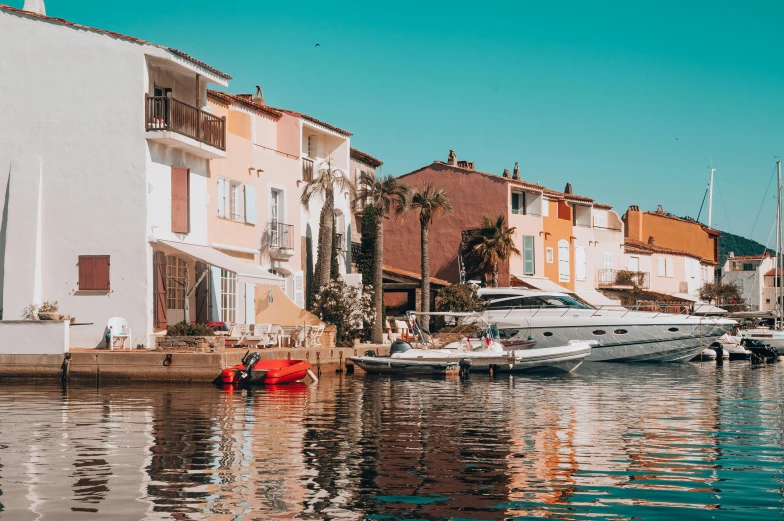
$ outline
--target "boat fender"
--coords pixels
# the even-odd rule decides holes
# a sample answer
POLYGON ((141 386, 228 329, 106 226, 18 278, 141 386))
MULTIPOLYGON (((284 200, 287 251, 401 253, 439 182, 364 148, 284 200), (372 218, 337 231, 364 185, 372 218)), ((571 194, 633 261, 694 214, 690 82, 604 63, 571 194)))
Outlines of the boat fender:
POLYGON ((164 359, 163 362, 163 366, 166 367, 170 366, 172 362, 172 354, 167 354, 164 359))
POLYGON ((317 384, 319 380, 315 374, 309 369, 308 368, 307 373, 310 377, 315 385, 316 382, 317 384))

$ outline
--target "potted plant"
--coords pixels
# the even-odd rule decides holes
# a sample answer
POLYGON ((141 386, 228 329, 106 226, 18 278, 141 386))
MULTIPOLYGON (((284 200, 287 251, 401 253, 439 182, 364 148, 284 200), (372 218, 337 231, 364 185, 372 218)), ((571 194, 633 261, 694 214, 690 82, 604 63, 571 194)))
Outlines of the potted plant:
POLYGON ((58 311, 59 308, 58 301, 48 302, 50 301, 44 301, 38 309, 38 316, 39 320, 62 320, 62 315, 58 311))

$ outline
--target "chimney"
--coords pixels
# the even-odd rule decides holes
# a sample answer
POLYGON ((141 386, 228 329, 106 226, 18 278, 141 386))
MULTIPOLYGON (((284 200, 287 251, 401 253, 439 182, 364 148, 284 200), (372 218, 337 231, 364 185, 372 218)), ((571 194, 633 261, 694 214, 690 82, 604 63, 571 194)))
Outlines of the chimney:
POLYGON ((665 212, 660 204, 659 206, 658 204, 656 212, 658 214, 664 214, 665 212))
POLYGON ((728 255, 729 258, 734 258, 735 256, 734 252, 732 251, 730 251, 728 255))
POLYGON ((648 240, 648 244, 650 245, 654 245, 654 238, 653 236, 649 236, 648 240))
POLYGON ((25 0, 24 3, 23 10, 41 15, 46 16, 44 0, 25 0))
POLYGON ((449 153, 447 163, 448 165, 457 166, 457 157, 454 151, 455 150, 450 150, 449 153))
POLYGON ((256 92, 254 96, 253 97, 252 101, 260 105, 265 105, 264 98, 261 86, 257 85, 256 88, 256 92))
POLYGON ((463 168, 471 170, 474 170, 474 162, 472 161, 459 160, 458 162, 457 160, 457 166, 463 168))
POLYGON ((518 162, 515 162, 514 167, 512 179, 519 180, 520 180, 519 167, 518 162))
POLYGON ((505 178, 510 178, 510 174, 508 169, 505 168, 502 175, 505 178))
POLYGON ((564 193, 568 194, 572 194, 572 187, 571 183, 567 183, 565 189, 564 188, 564 193))

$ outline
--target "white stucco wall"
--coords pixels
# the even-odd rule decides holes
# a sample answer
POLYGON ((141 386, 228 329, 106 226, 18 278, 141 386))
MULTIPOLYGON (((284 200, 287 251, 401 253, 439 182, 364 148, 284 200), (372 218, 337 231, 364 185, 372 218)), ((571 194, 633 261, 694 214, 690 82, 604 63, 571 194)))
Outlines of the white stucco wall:
POLYGON ((68 321, 0 321, 0 354, 25 355, 36 354, 62 354, 69 351, 69 335, 70 329, 68 321))
MULTIPOLYGON (((0 11, 0 121, 14 123, 0 125, 0 156, 16 160, 34 154, 41 158, 41 300, 59 300, 60 310, 94 326, 76 330, 71 340, 73 346, 92 347, 100 344, 108 317, 121 316, 127 319, 135 332, 143 333, 147 328, 146 273, 146 199, 144 148, 144 59, 142 45, 0 11), (111 256, 111 291, 101 294, 78 292, 78 255, 102 254, 111 256)), ((30 274, 4 273, 4 294, 32 295, 30 274)), ((8 215, 10 222, 35 218, 31 208, 26 214, 8 215)), ((19 318, 17 302, 3 313, 6 319, 19 318)), ((5 259, 20 252, 7 249, 5 259)), ((11 178, 18 173, 12 167, 11 178)))

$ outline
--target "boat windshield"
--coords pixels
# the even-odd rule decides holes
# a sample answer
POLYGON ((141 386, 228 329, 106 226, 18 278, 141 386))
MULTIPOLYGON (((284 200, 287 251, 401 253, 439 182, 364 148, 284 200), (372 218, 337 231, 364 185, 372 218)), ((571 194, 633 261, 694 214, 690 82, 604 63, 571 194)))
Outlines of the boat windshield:
POLYGON ((508 309, 528 309, 551 308, 565 308, 590 309, 590 307, 566 295, 548 295, 524 297, 509 295, 489 295, 484 297, 488 303, 487 310, 508 309))

